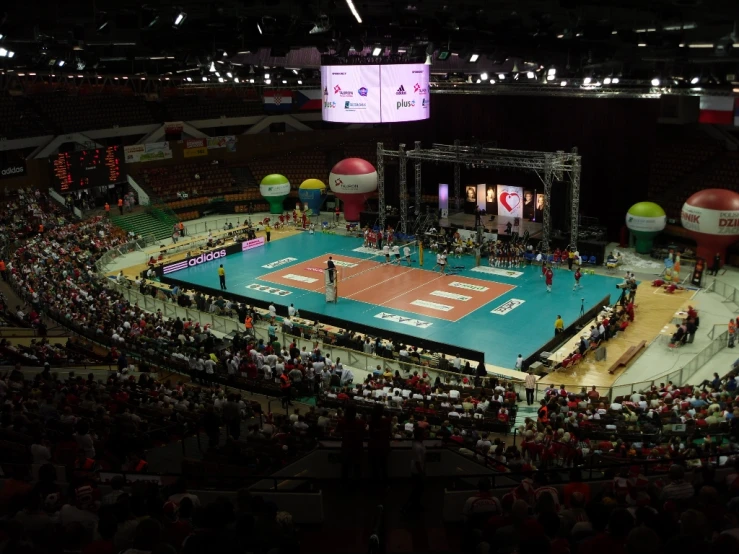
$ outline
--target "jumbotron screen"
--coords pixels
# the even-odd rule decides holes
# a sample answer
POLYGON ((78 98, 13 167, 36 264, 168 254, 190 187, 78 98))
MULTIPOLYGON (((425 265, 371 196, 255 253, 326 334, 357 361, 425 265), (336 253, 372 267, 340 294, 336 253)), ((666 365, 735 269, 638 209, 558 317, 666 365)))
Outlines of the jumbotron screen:
POLYGON ((429 64, 398 64, 396 65, 361 65, 321 66, 321 84, 323 93, 322 116, 324 121, 344 123, 384 123, 414 121, 428 119, 430 114, 429 64))

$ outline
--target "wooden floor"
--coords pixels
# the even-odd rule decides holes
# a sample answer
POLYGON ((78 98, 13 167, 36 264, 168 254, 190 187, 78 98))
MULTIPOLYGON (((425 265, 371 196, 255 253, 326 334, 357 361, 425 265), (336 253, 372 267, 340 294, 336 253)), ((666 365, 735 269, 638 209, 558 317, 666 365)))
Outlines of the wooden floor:
MULTIPOLYGON (((639 288, 636 298, 635 320, 625 332, 607 342, 607 359, 597 362, 592 353, 582 362, 572 369, 559 370, 541 378, 540 383, 566 384, 568 388, 597 386, 602 387, 610 387, 626 368, 622 368, 611 375, 608 371, 611 366, 629 347, 638 345, 643 339, 649 344, 658 336, 666 324, 670 324, 676 312, 689 304, 699 307, 691 301, 695 291, 677 291, 673 294, 666 294, 660 289, 651 288, 648 283, 644 283, 639 288)), ((579 333, 554 353, 559 362, 576 349, 576 345, 582 333, 579 333)))

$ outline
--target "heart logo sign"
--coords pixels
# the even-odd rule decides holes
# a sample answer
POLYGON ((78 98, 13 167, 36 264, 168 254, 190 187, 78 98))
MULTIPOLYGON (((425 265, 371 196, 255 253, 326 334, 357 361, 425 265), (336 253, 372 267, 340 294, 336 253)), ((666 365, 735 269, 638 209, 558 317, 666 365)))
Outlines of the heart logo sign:
POLYGON ((521 199, 518 193, 503 192, 499 197, 501 204, 506 208, 508 212, 512 212, 521 204, 521 199))

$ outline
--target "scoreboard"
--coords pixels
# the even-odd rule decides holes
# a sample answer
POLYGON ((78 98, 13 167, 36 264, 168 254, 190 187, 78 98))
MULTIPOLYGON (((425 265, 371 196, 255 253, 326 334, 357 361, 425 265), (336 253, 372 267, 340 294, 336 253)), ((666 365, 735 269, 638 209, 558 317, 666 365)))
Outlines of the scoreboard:
POLYGON ((61 192, 69 192, 94 187, 116 184, 122 181, 125 177, 123 170, 123 147, 117 145, 102 148, 60 153, 50 159, 53 188, 61 192))

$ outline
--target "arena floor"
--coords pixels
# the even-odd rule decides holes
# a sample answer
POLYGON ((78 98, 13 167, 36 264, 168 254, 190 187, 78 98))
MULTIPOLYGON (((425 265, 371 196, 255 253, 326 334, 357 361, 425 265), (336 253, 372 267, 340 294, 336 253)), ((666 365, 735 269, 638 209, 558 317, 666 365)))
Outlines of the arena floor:
MULTIPOLYGON (((449 265, 462 267, 455 275, 441 275, 433 270, 436 255, 426 251, 423 266, 419 266, 419 255, 414 251, 412 267, 384 264, 384 258, 363 248, 361 239, 339 235, 299 233, 270 243, 263 247, 219 259, 226 271, 228 292, 241 296, 274 302, 281 315, 291 303, 298 308, 353 322, 485 352, 486 363, 511 368, 519 352, 526 358, 552 337, 555 317, 561 313, 566 325, 578 317, 583 297, 586 311, 609 293, 615 301, 617 278, 603 275, 583 275, 581 290, 573 291, 574 278, 566 269, 556 269, 552 293, 546 291, 539 266, 508 269, 488 268, 486 261, 476 269, 473 257, 449 258, 449 265), (333 256, 339 270, 338 303, 327 303, 325 299, 323 269, 329 256, 333 256)), ((207 263, 169 274, 174 280, 220 291, 216 263, 207 263)))

